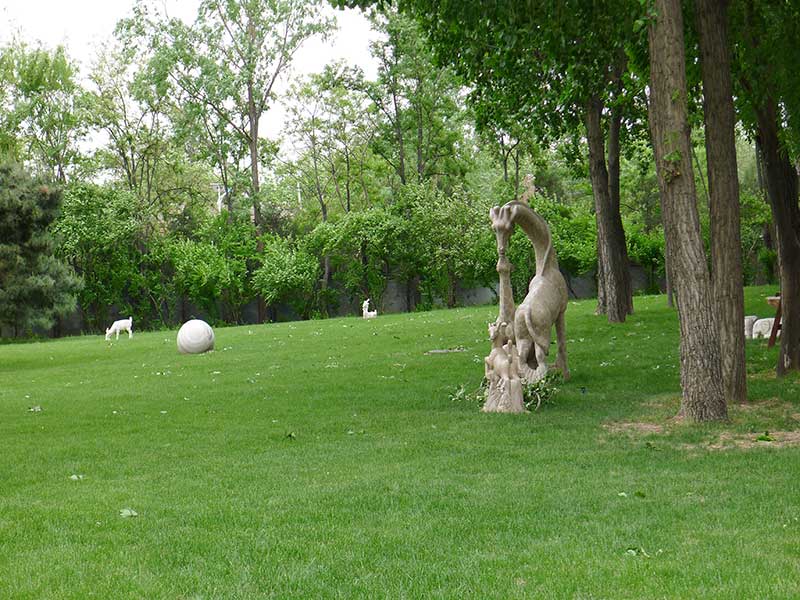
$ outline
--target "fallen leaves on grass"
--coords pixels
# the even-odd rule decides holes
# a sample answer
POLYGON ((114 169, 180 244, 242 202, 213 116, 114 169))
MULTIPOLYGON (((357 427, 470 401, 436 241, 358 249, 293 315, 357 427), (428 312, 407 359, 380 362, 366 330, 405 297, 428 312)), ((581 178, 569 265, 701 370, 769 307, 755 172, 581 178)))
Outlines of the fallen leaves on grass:
MULTIPOLYGON (((625 554, 629 556, 636 556, 648 559, 652 558, 652 556, 646 552, 645 548, 638 546, 631 546, 626 549, 625 554)), ((653 555, 657 556, 663 553, 663 549, 658 549, 653 555)))

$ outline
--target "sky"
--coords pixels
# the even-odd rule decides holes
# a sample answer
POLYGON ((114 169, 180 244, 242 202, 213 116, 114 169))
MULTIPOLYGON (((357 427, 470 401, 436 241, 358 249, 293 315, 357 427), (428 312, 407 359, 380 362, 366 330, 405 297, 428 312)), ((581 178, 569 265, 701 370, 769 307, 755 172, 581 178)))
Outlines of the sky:
MULTIPOLYGON (((7 44, 15 35, 30 43, 38 41, 48 48, 64 45, 72 59, 77 60, 84 78, 88 72, 100 45, 112 37, 114 27, 118 20, 130 15, 134 0, 0 0, 0 46, 7 44)), ((369 54, 369 41, 377 36, 370 30, 368 22, 358 10, 340 10, 327 9, 336 16, 339 29, 328 41, 310 40, 298 52, 293 63, 293 75, 297 76, 321 71, 324 65, 335 60, 344 60, 347 64, 360 66, 370 78, 375 77, 376 67, 369 54)), ((194 21, 199 0, 157 0, 170 17, 178 17, 188 22, 194 21)), ((264 120, 264 133, 273 139, 278 136, 285 114, 282 106, 276 104, 264 120)), ((276 91, 280 95, 287 85, 285 81, 276 91)))

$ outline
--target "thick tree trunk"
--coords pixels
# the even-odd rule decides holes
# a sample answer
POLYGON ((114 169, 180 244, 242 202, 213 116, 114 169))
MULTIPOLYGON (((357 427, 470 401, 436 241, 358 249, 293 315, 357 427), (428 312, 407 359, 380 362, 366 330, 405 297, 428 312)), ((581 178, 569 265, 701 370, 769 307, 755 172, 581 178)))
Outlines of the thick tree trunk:
MULTIPOLYGON (((626 294, 628 302, 628 314, 633 314, 634 310, 633 301, 633 292, 630 274, 624 230, 621 218, 620 153, 621 149, 620 142, 620 133, 622 121, 622 110, 616 106, 611 109, 607 147, 608 163, 609 191, 612 209, 612 215, 620 232, 623 246, 626 277, 625 285, 627 286, 626 294)), ((622 88, 620 83, 620 94, 622 88)))
POLYGON ((597 303, 595 311, 595 315, 606 314, 607 311, 605 293, 606 289, 603 271, 603 266, 604 262, 601 257, 601 255, 603 248, 598 237, 596 244, 596 252, 598 257, 597 264, 596 278, 597 288, 597 303))
POLYGON ((632 291, 625 237, 618 205, 614 206, 609 185, 609 173, 606 167, 604 140, 600 120, 603 106, 599 98, 593 97, 587 104, 586 124, 589 150, 590 176, 594 195, 598 242, 598 265, 599 283, 604 289, 603 296, 608 322, 624 322, 632 307, 632 291))
POLYGON ((728 402, 744 403, 747 397, 743 322, 744 309, 738 176, 735 139, 735 113, 733 104, 730 59, 728 45, 726 1, 722 0, 696 0, 695 6, 700 45, 704 103, 705 137, 708 177, 708 194, 710 210, 712 271, 713 290, 720 332, 720 346, 724 388, 728 402))
POLYGON ((421 301, 420 288, 421 279, 419 275, 415 275, 406 281, 405 292, 406 290, 406 308, 407 312, 413 312, 421 301))
POLYGON ((763 154, 767 193, 776 229, 780 269, 782 321, 780 353, 776 373, 781 376, 792 370, 800 370, 800 207, 798 203, 798 175, 779 139, 777 105, 769 96, 757 111, 758 127, 758 142, 763 154))
POLYGON ((668 258, 665 250, 665 284, 666 290, 667 306, 670 308, 674 308, 673 289, 671 281, 669 267, 668 258))
POLYGON ((681 413, 690 420, 699 421, 726 419, 727 409, 721 378, 722 374, 719 338, 709 275, 701 235, 692 168, 687 109, 683 23, 680 0, 655 0, 656 18, 648 24, 651 75, 650 80, 651 97, 649 118, 654 146, 666 239, 670 275, 676 286, 680 327, 681 381, 682 391, 681 413))

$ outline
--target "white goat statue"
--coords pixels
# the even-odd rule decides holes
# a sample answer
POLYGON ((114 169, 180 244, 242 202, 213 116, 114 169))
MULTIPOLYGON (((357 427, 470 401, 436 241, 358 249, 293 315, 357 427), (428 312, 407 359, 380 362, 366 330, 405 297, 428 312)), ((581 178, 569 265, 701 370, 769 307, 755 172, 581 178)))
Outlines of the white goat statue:
MULTIPOLYGON (((753 326, 752 335, 753 339, 764 338, 770 338, 774 323, 774 318, 764 318, 756 320, 753 326)), ((778 337, 780 334, 780 329, 778 332, 778 337)))
POLYGON ((132 325, 132 316, 126 319, 116 320, 110 327, 106 329, 105 340, 109 340, 112 334, 116 334, 116 339, 119 339, 120 332, 127 331, 129 336, 129 339, 133 337, 132 325))
POLYGON ((368 297, 362 304, 362 317, 365 319, 369 319, 377 317, 377 310, 371 311, 369 309, 369 303, 370 301, 368 297))

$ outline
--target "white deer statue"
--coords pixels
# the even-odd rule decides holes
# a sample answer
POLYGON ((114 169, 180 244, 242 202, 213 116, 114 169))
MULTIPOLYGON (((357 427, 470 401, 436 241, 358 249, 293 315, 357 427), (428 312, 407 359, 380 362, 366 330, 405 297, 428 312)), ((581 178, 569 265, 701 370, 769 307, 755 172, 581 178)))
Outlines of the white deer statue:
POLYGON ((365 319, 369 319, 377 317, 377 310, 371 311, 369 309, 369 304, 370 300, 368 297, 362 304, 362 317, 365 319))

